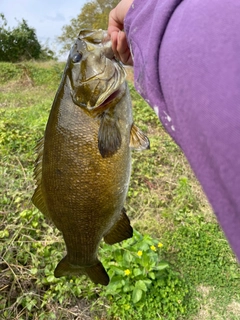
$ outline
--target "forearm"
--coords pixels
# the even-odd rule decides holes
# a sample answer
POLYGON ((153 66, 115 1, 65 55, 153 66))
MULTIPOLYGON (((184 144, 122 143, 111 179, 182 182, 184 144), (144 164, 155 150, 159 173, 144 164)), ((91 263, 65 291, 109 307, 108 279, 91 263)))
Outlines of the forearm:
POLYGON ((239 124, 240 112, 239 104, 240 98, 239 84, 240 80, 240 73, 235 71, 240 69, 239 55, 240 45, 239 35, 240 23, 240 7, 237 1, 227 0, 221 2, 205 0, 200 1, 154 0, 135 0, 125 19, 125 29, 129 45, 133 54, 135 86, 140 93, 156 112, 167 131, 181 147, 202 186, 229 241, 240 261, 240 198, 239 194, 240 178, 240 150, 239 146, 240 128, 239 124))

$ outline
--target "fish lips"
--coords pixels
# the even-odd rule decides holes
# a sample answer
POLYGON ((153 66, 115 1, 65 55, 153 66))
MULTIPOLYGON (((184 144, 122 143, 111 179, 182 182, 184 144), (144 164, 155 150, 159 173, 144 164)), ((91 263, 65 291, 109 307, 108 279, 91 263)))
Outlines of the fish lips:
POLYGON ((117 104, 121 99, 125 93, 126 91, 126 87, 123 85, 122 84, 119 88, 112 92, 107 96, 105 98, 101 103, 96 103, 93 105, 91 105, 89 101, 86 103, 82 102, 81 99, 78 98, 78 95, 74 94, 73 94, 72 98, 75 104, 76 104, 81 107, 87 111, 91 112, 92 111, 99 111, 100 109, 104 109, 108 108, 113 105, 117 104))

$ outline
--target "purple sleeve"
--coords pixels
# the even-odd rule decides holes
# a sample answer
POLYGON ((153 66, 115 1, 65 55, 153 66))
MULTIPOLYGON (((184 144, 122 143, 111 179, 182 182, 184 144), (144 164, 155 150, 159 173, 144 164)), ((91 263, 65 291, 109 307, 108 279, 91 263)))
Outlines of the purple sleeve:
POLYGON ((174 0, 135 0, 125 19, 125 29, 134 60, 134 72, 135 86, 139 92, 156 112, 166 130, 181 147, 208 198, 229 242, 240 261, 240 35, 240 2, 232 0, 221 1, 217 0, 186 1, 174 0))

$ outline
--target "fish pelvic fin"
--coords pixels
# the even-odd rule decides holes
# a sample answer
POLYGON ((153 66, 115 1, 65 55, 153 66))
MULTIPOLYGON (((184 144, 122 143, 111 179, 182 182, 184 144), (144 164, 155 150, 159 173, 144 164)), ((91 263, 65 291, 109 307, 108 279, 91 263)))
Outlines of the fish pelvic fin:
POLYGON ((147 149, 150 149, 150 142, 147 136, 134 124, 132 124, 130 135, 130 148, 140 151, 147 149))
POLYGON ((57 278, 64 276, 73 276, 86 275, 96 284, 100 284, 106 286, 108 285, 109 281, 109 277, 101 262, 97 259, 95 264, 91 266, 82 267, 78 265, 74 265, 68 262, 68 256, 65 256, 58 264, 54 272, 54 276, 57 278))
POLYGON ((42 162, 44 146, 44 138, 42 138, 38 143, 36 147, 37 158, 35 162, 34 175, 34 177, 36 181, 37 186, 33 196, 32 199, 33 204, 46 216, 50 219, 50 216, 44 199, 42 191, 42 162))
POLYGON ((113 226, 108 233, 104 236, 104 240, 106 243, 111 245, 122 241, 132 237, 133 233, 133 230, 130 224, 130 221, 127 215, 126 216, 126 212, 125 208, 123 208, 119 219, 113 226))
POLYGON ((114 116, 106 112, 104 112, 101 116, 101 120, 98 135, 98 148, 100 153, 103 158, 110 157, 112 156, 120 149, 122 141, 121 134, 118 123, 116 119, 114 119, 114 116))

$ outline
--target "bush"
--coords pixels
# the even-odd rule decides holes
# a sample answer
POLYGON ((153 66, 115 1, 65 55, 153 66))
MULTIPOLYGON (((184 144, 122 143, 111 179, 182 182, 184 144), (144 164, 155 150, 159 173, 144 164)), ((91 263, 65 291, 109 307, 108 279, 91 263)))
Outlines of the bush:
POLYGON ((28 26, 27 21, 23 19, 19 22, 17 27, 12 29, 7 28, 7 22, 4 15, 0 14, 1 23, 0 28, 0 44, 1 42, 0 51, 0 61, 10 62, 14 62, 33 59, 41 59, 54 58, 54 53, 50 49, 46 48, 42 48, 37 38, 35 29, 28 26))

